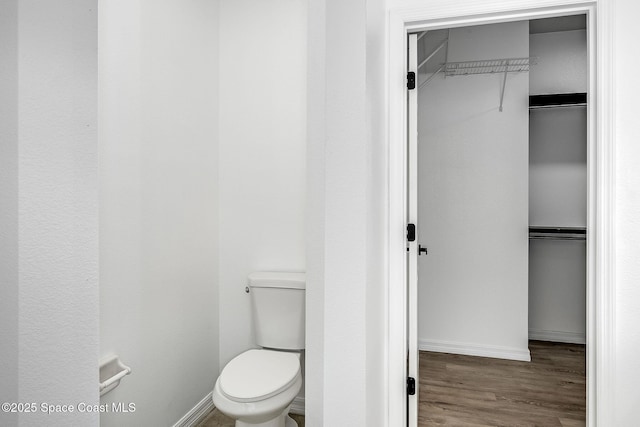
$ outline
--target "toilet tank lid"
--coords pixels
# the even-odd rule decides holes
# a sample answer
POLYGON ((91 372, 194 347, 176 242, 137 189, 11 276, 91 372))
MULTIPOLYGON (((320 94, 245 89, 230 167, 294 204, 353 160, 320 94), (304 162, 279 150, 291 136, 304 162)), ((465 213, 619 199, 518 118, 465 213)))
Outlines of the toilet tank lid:
POLYGON ((248 275, 249 287, 262 288, 275 288, 298 289, 306 289, 306 274, 299 272, 255 272, 248 275))

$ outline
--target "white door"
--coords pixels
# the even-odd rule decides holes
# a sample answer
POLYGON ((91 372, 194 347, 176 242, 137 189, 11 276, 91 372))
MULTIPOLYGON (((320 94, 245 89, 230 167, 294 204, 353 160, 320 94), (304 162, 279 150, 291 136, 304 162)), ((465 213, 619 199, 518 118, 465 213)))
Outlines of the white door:
POLYGON ((410 34, 408 40, 408 64, 407 87, 408 110, 407 131, 407 192, 407 243, 408 247, 407 256, 407 344, 408 353, 407 358, 407 419, 408 427, 417 427, 418 415, 418 331, 418 297, 417 293, 418 277, 418 244, 417 240, 418 232, 417 228, 418 208, 418 154, 417 150, 418 146, 417 100, 418 94, 417 82, 418 78, 417 62, 417 34, 410 34))

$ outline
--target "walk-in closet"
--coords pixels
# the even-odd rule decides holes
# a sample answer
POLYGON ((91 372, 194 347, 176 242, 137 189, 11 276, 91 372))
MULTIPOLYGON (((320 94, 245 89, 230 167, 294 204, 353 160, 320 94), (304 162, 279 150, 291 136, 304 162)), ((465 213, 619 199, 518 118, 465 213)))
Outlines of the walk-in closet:
POLYGON ((432 423, 475 423, 485 425, 514 425, 520 422, 547 425, 584 422, 586 403, 585 345, 586 339, 589 148, 588 133, 589 87, 586 15, 578 15, 484 25, 437 29, 421 33, 417 36, 417 99, 418 159, 417 174, 418 238, 418 346, 420 353, 420 416, 432 423), (475 406, 483 416, 470 416, 475 406), (507 379, 518 377, 517 384, 507 379))

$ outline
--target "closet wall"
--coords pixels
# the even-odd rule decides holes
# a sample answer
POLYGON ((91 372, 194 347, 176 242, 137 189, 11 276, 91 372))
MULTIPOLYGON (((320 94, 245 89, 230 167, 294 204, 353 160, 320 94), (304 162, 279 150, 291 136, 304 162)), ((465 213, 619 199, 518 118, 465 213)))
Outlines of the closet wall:
MULTIPOLYGON (((419 257, 419 343, 420 349, 525 360, 529 359, 527 322, 528 250, 528 111, 529 77, 524 73, 508 74, 503 112, 498 111, 503 75, 486 74, 445 78, 441 73, 419 91, 419 241, 430 253, 419 257)), ((448 61, 462 61, 529 56, 529 34, 528 21, 452 29, 449 38, 448 61)))
MULTIPOLYGON (((530 110, 530 211, 530 224, 534 226, 585 227, 587 207, 587 109, 583 106, 530 110)), ((584 343, 586 319, 586 245, 584 240, 554 240, 531 240, 529 250, 529 328, 530 338, 556 341, 584 343)), ((530 91, 532 95, 545 94, 586 92, 588 88, 586 30, 575 30, 535 34, 530 36, 530 54, 538 58, 537 64, 530 68, 530 91)))

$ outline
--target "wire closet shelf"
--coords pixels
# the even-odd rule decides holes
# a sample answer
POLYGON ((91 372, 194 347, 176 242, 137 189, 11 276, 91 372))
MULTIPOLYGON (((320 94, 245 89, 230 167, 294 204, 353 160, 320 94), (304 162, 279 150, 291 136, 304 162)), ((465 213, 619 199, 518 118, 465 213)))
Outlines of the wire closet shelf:
POLYGON ((471 75, 476 74, 505 73, 524 72, 529 71, 530 65, 535 65, 535 57, 527 57, 523 58, 506 58, 474 61, 454 62, 446 62, 443 71, 446 77, 471 75))
MULTIPOLYGON (((499 111, 503 112, 503 104, 507 77, 508 73, 528 72, 530 65, 535 65, 537 57, 527 57, 507 58, 454 62, 450 62, 446 59, 449 57, 449 30, 447 36, 438 46, 419 63, 418 70, 424 66, 435 57, 436 53, 446 46, 445 55, 445 61, 427 78, 419 85, 419 89, 427 85, 441 72, 447 77, 475 75, 480 74, 500 74, 503 76, 500 94, 500 100, 499 111)), ((428 32, 423 32, 418 37, 418 41, 425 36, 428 32)))

